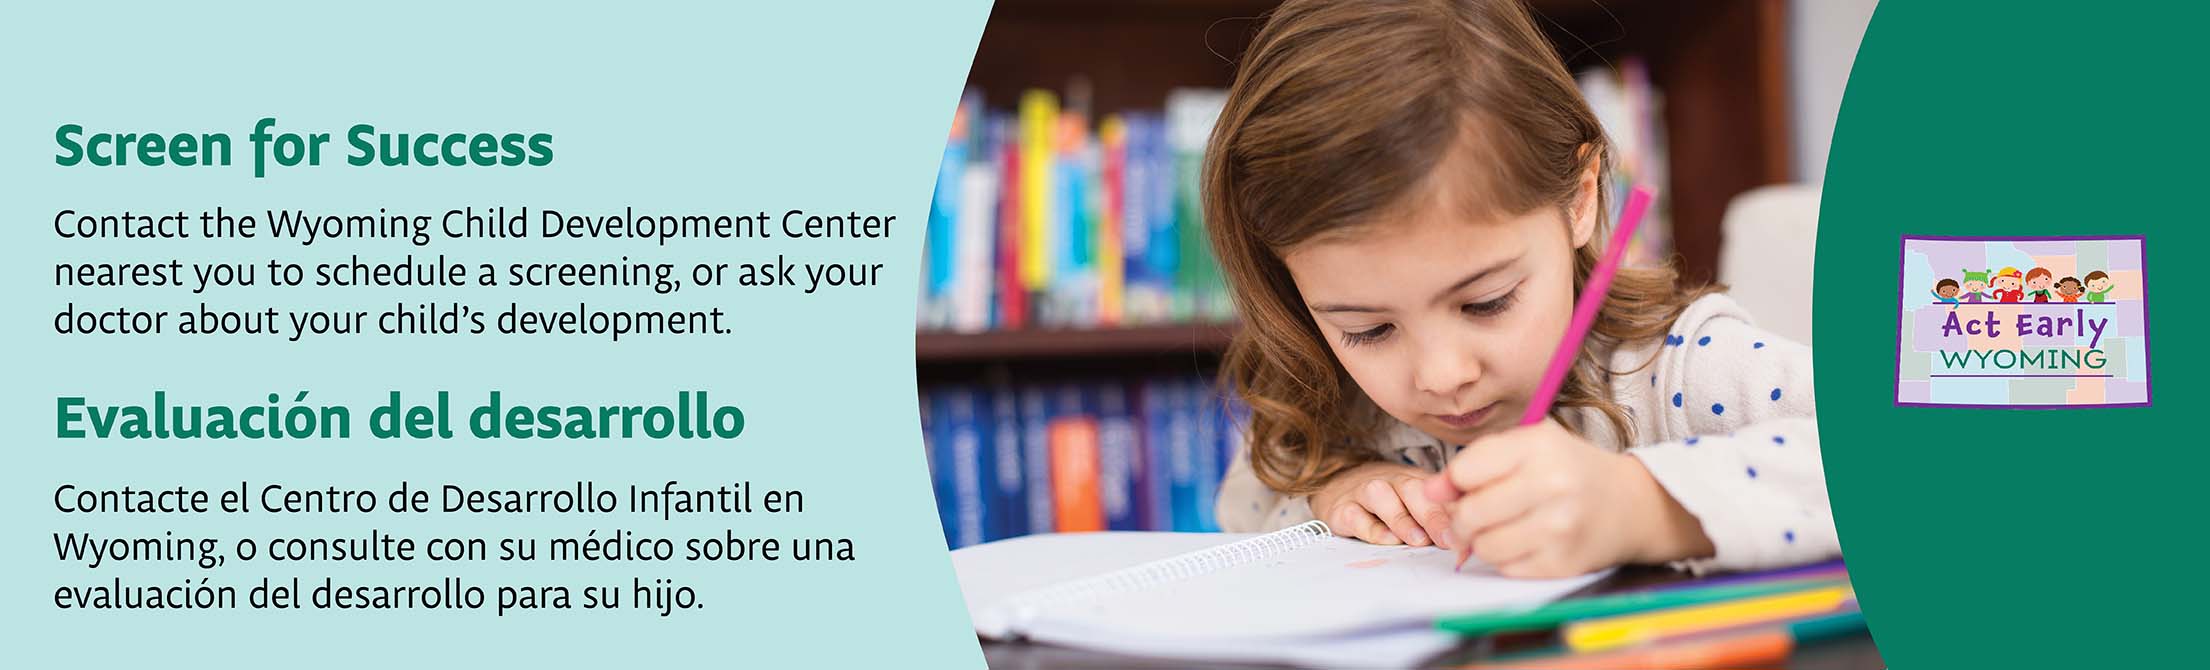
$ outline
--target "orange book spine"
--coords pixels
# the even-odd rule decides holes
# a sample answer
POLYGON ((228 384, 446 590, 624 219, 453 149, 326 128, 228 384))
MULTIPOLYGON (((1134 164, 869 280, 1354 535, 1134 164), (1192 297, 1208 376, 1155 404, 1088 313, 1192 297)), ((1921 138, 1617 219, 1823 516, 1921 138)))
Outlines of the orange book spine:
POLYGON ((1084 416, 1056 419, 1049 425, 1048 436, 1056 530, 1061 532, 1099 531, 1107 527, 1099 487, 1099 448, 1098 427, 1095 418, 1084 416))

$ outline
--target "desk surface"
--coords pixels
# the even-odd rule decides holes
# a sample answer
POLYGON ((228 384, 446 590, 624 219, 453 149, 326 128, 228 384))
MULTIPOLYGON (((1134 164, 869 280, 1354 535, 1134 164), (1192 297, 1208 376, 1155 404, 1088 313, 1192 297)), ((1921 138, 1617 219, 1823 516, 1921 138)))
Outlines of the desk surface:
MULTIPOLYGON (((1186 667, 1191 664, 1177 661, 1140 658, 1021 642, 1001 642, 983 641, 982 648, 989 666, 995 670, 1078 668, 1161 668, 1186 667)), ((1878 670, 1885 667, 1870 635, 1861 633, 1844 638, 1812 644, 1797 650, 1785 667, 1794 670, 1878 670)), ((1449 666, 1483 659, 1495 654, 1515 652, 1548 645, 1555 641, 1541 638, 1510 640, 1490 637, 1470 639, 1457 649, 1429 663, 1433 666, 1449 666)), ((1685 575, 1663 568, 1629 567, 1573 595, 1577 597, 1628 590, 1691 579, 1685 575)), ((1229 666, 1209 662, 1206 667, 1272 667, 1268 666, 1229 666)))

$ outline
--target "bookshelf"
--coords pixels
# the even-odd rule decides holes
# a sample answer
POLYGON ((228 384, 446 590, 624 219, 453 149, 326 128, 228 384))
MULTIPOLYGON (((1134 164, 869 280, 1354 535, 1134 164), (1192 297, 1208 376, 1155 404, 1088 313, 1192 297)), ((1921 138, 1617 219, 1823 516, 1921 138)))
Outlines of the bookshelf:
POLYGON ((1224 350, 1237 329, 1234 324, 1187 324, 1105 329, 1072 329, 1020 330, 966 333, 924 332, 916 337, 916 360, 924 364, 946 364, 998 360, 1025 360, 1082 357, 1189 355, 1195 356, 1224 350))
MULTIPOLYGON (((1190 139, 1217 98, 1172 90, 1231 84, 1235 60, 1279 0, 998 0, 966 82, 987 98, 965 101, 933 209, 921 322, 932 328, 978 328, 996 319, 1031 325, 971 334, 923 328, 915 337, 917 375, 925 440, 946 538, 954 546, 1047 530, 1209 530, 1220 476, 1240 446, 1239 418, 1249 409, 1214 383, 1234 323, 1196 322, 1094 329, 1033 324, 1115 322, 1109 306, 1087 307, 1081 292, 1091 280, 1105 287, 1093 295, 1119 297, 1122 323, 1155 324, 1169 314, 1225 318, 1211 269, 1178 252, 1192 249, 1187 173, 1196 158, 1190 139), (1037 217, 1031 210, 1028 224, 1056 226, 1032 238, 1003 222, 1032 200, 1028 190, 1074 185, 1070 194, 1039 189, 1043 202, 1081 202, 1097 192, 1124 208, 1101 216, 1122 226, 1090 228, 1094 220, 1073 206, 1037 217), (1049 278, 1044 292, 1001 292, 1029 281, 1015 267, 1040 255, 1077 268, 1070 276, 1049 278), (1050 153, 1061 136, 1096 143, 1097 167, 1086 176, 1024 171, 1046 164, 1050 169, 1091 170, 1081 154, 1050 153), (1108 282, 1084 275, 1089 252, 1128 270, 1108 282), (987 269, 992 303, 983 311, 977 279, 987 269), (1096 235, 1091 250, 1051 246, 1096 235), (1117 246, 1142 230, 1144 245, 1117 246)), ((1638 60, 1619 80, 1661 95, 1672 248, 1690 281, 1712 278, 1720 250, 1720 218, 1736 193, 1789 179, 1783 0, 1531 0, 1539 19, 1571 71, 1638 60)), ((1600 110, 1643 110, 1621 105, 1620 83, 1606 99, 1584 82, 1600 110)))
MULTIPOLYGON (((1632 54, 1648 64, 1651 83, 1664 95, 1665 142, 1670 151, 1672 244, 1687 280, 1708 280, 1715 275, 1721 241, 1720 220, 1731 197, 1753 188, 1791 180, 1786 80, 1786 5, 1784 0, 1532 0, 1529 4, 1572 71, 1603 65, 1632 54)), ((967 84, 984 92, 991 107, 1012 107, 1029 87, 1063 90, 1079 78, 1087 87, 1094 112, 1154 108, 1176 87, 1225 87, 1232 82, 1234 62, 1277 0, 999 0, 979 43, 967 84)), ((915 342, 921 382, 973 376, 974 367, 1015 368, 1023 373, 1122 366, 1207 368, 1225 347, 1233 326, 1196 324, 1095 331, 1047 330, 965 334, 922 332, 915 342)))

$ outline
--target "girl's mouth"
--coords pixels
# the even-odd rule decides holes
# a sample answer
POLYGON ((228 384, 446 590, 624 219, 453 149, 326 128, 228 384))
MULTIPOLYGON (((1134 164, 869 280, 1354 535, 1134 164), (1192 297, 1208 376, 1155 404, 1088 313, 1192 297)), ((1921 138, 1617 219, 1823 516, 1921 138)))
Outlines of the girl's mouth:
POLYGON ((1463 430, 1477 427, 1487 419, 1496 409, 1499 403, 1492 403, 1479 409, 1462 414, 1452 415, 1431 415, 1445 425, 1457 430, 1463 430))

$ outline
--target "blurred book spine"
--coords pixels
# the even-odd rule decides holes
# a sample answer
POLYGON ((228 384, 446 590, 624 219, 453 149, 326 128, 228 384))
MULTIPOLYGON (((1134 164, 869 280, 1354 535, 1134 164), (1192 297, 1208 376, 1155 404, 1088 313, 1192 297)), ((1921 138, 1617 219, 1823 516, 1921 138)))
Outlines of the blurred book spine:
POLYGON ((1672 228, 1667 196, 1670 190, 1661 96, 1650 83, 1648 67, 1639 57, 1621 58, 1616 68, 1590 68, 1577 74, 1577 84, 1614 146, 1613 167, 1610 175, 1614 220, 1629 191, 1638 184, 1652 188, 1658 195, 1630 243, 1624 263, 1633 266, 1654 266, 1664 264, 1672 255, 1672 228))
MULTIPOLYGON (((926 237, 919 328, 924 331, 981 332, 993 330, 1095 328, 1230 321, 1235 315, 1203 227, 1200 187, 1203 151, 1226 97, 1218 89, 1179 89, 1168 94, 1162 109, 1123 111, 1092 119, 1080 87, 1065 97, 1046 90, 1025 90, 1012 110, 989 110, 981 91, 969 90, 957 110, 940 169, 926 237)), ((1662 100, 1642 59, 1630 57, 1611 67, 1587 69, 1575 78, 1614 146, 1612 205, 1620 206, 1633 184, 1651 185, 1661 196, 1630 245, 1628 264, 1661 265, 1672 255, 1662 100)))
POLYGON ((1059 379, 1046 383, 948 384, 923 387, 923 431, 941 518, 949 546, 956 547, 1033 533, 1108 530, 1217 531, 1213 500, 1230 461, 1239 451, 1248 411, 1219 391, 1213 384, 1194 375, 1140 378, 1059 379))
POLYGON ((929 443, 928 456, 940 517, 948 542, 956 547, 986 540, 997 526, 991 516, 992 486, 984 480, 984 472, 994 472, 988 431, 993 425, 982 412, 987 400, 978 388, 967 386, 950 386, 923 393, 924 440, 929 443))
POLYGON ((942 161, 923 251, 925 272, 918 314, 922 331, 981 332, 992 330, 1098 328, 1232 320, 1232 307, 1205 235, 1198 187, 1203 147, 1224 100, 1222 91, 1191 89, 1172 92, 1163 110, 1120 112, 1091 120, 1086 101, 1041 90, 1024 91, 1013 111, 987 109, 982 93, 970 90, 961 101, 942 161))

